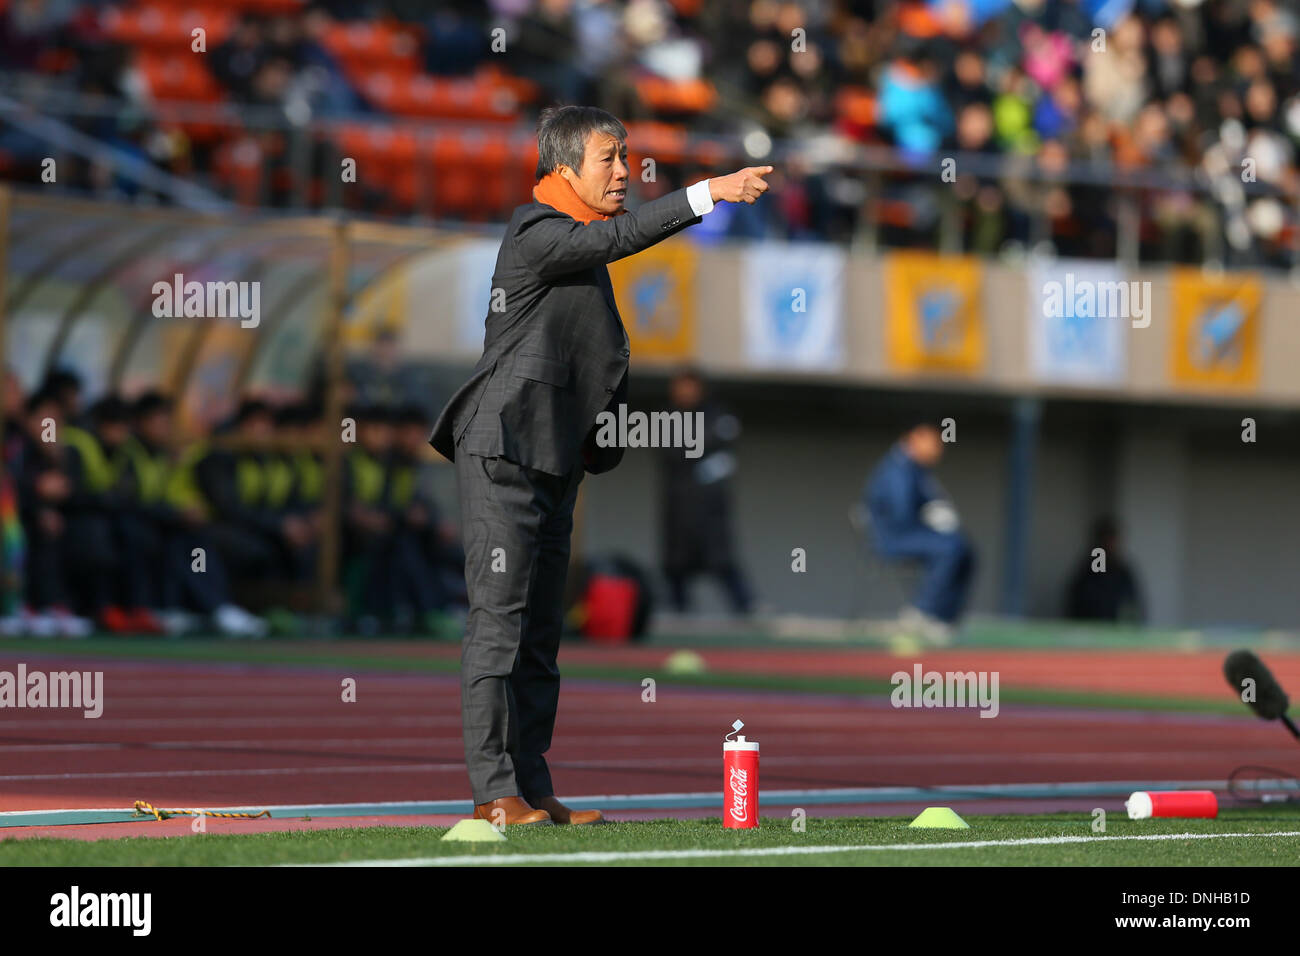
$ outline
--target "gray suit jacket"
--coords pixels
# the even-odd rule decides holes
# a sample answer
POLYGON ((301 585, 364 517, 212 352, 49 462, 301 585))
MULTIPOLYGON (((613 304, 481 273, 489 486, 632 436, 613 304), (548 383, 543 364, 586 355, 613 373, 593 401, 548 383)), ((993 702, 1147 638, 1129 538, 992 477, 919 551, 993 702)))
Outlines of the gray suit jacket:
POLYGON ((515 208, 497 257, 492 286, 494 302, 503 301, 503 310, 487 312, 484 352, 469 380, 453 395, 434 426, 429 444, 452 461, 458 450, 486 457, 501 457, 526 467, 556 475, 568 475, 580 462, 592 474, 610 470, 621 460, 623 448, 596 448, 594 440, 596 415, 625 400, 630 345, 619 315, 606 264, 632 255, 699 221, 682 188, 624 214, 584 225, 546 204, 537 201, 515 208))

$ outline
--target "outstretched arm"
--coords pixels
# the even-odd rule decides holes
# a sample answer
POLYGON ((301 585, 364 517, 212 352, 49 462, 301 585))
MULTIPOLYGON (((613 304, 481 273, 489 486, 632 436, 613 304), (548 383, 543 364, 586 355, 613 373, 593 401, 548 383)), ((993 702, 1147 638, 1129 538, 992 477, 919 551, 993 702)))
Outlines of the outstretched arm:
POLYGON ((772 170, 771 166, 746 168, 728 176, 709 179, 646 203, 638 209, 606 220, 597 220, 585 225, 565 216, 549 216, 526 225, 515 235, 523 261, 544 280, 619 260, 651 246, 698 220, 718 201, 753 203, 769 187, 762 177, 772 170), (707 195, 700 187, 705 184, 708 189, 707 195))

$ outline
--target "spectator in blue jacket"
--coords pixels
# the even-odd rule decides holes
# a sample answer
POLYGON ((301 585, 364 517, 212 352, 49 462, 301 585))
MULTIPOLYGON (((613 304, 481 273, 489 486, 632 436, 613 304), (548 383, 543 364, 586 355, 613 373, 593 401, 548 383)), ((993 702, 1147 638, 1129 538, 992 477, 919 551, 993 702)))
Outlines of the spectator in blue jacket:
POLYGON ((920 57, 914 62, 905 58, 896 59, 883 73, 879 98, 880 125, 890 133, 895 142, 902 150, 926 157, 937 151, 954 128, 953 114, 942 92, 936 62, 928 57, 920 57))
POLYGON ((864 505, 870 515, 874 549, 886 559, 919 561, 925 570, 911 606, 904 609, 901 617, 905 624, 935 644, 948 643, 964 608, 975 564, 974 552, 962 531, 957 511, 931 472, 944 453, 944 444, 939 429, 929 422, 916 424, 904 433, 872 473, 864 488, 864 505))

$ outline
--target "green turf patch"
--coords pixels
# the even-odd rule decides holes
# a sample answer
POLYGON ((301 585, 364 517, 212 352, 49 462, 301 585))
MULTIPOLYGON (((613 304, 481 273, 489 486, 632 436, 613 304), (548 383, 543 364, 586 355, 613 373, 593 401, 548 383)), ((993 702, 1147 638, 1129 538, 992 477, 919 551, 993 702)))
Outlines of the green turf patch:
POLYGON ((1300 810, 1228 810, 1218 820, 1169 820, 1129 821, 1119 812, 1108 814, 1105 834, 1094 832, 1090 813, 1019 816, 969 816, 970 830, 909 830, 907 818, 807 818, 803 832, 794 830, 791 818, 766 817, 758 831, 729 831, 716 819, 650 821, 581 828, 543 827, 509 829, 506 844, 453 844, 441 842, 445 827, 382 827, 242 835, 212 833, 162 838, 138 837, 89 842, 48 838, 0 841, 0 865, 95 866, 104 865, 201 866, 355 862, 419 858, 454 858, 510 855, 535 858, 540 865, 762 865, 1019 866, 1088 865, 1123 866, 1294 865, 1300 850, 1300 836, 1274 836, 1283 831, 1300 832, 1300 810), (1084 837, 1090 842, 941 848, 948 843, 1084 837), (1181 834, 1261 834, 1207 839, 1130 840, 1123 837, 1181 834), (736 851, 848 847, 834 852, 746 855, 736 851), (547 855, 577 853, 628 854, 622 857, 566 861, 544 859, 547 855), (707 855, 678 858, 637 858, 658 851, 709 851, 707 855), (868 849, 896 845, 941 847, 933 849, 868 849))

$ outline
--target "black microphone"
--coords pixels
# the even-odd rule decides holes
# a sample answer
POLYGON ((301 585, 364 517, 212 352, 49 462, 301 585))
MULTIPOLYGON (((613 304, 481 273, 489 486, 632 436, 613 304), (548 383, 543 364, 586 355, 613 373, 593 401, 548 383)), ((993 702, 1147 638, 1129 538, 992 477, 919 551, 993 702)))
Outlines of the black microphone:
POLYGON ((1251 651, 1242 649, 1231 652, 1224 661, 1223 670, 1225 678, 1236 694, 1241 697, 1247 688, 1246 680, 1253 681, 1254 700, 1242 700, 1261 718, 1267 720, 1282 720, 1294 737, 1300 740, 1300 731, 1286 714, 1289 704, 1288 696, 1263 662, 1251 651))

